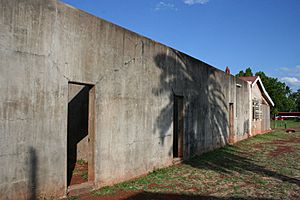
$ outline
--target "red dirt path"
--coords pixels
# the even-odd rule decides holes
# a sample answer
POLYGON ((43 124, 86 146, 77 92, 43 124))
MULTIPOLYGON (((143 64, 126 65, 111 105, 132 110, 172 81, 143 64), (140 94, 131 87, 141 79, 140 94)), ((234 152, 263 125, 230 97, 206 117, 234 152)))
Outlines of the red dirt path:
POLYGON ((70 185, 74 185, 83 183, 87 181, 87 180, 82 177, 83 174, 88 172, 88 163, 84 162, 86 163, 81 163, 81 164, 77 162, 73 171, 72 178, 71 176, 71 181, 70 185))
POLYGON ((268 155, 272 157, 281 155, 281 154, 294 152, 295 151, 293 147, 284 145, 278 145, 276 149, 273 151, 269 152, 269 154, 268 155))

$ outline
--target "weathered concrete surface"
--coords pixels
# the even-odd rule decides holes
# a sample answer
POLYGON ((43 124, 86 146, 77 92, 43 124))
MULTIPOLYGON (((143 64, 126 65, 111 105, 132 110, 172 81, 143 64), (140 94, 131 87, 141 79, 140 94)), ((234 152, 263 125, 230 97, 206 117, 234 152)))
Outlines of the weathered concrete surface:
POLYGON ((0 176, 0 198, 5 199, 28 199, 37 195, 51 194, 60 196, 64 194, 66 178, 66 148, 67 92, 67 80, 58 72, 59 68, 55 60, 53 44, 54 30, 57 6, 54 1, 22 1, 0 0, 0 7, 0 120, 0 161, 1 165, 0 176))
POLYGON ((83 12, 55 1, 47 0, 0 0, 0 138, 0 195, 2 199, 27 199, 40 196, 63 196, 67 189, 67 139, 68 83, 72 81, 94 85, 96 93, 95 112, 96 129, 95 136, 95 183, 96 187, 114 183, 135 177, 157 168, 172 165, 173 123, 173 94, 184 96, 185 111, 184 132, 184 158, 220 147, 228 142, 228 104, 234 103, 235 118, 234 123, 235 141, 248 137, 249 129, 249 84, 225 74, 209 65, 170 48, 83 12))
POLYGON ((240 87, 236 87, 236 101, 235 99, 236 110, 235 114, 236 114, 235 120, 236 126, 235 125, 236 130, 235 139, 234 141, 236 142, 247 138, 250 137, 251 128, 250 124, 251 118, 251 110, 249 109, 251 106, 251 102, 249 102, 249 94, 251 89, 250 85, 239 79, 238 78, 237 83, 240 87))

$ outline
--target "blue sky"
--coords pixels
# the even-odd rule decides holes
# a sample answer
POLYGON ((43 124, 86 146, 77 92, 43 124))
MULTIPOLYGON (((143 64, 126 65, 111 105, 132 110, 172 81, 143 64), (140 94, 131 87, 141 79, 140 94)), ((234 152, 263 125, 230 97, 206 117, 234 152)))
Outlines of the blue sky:
POLYGON ((300 88, 300 0, 61 0, 64 2, 92 14, 174 48, 212 65, 222 70, 229 65, 232 75, 250 66, 254 72, 263 71, 269 76, 275 77, 287 83, 294 91, 300 88))

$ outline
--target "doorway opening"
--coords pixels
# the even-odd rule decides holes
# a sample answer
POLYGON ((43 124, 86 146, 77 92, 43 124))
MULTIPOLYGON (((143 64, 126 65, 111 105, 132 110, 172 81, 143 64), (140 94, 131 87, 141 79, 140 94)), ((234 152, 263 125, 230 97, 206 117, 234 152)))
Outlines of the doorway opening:
POLYGON ((233 103, 229 103, 229 139, 228 141, 230 144, 234 143, 234 105, 233 103))
POLYGON ((67 141, 67 186, 71 186, 89 182, 93 182, 94 178, 94 108, 95 90, 93 86, 85 84, 69 82, 68 87, 68 108, 67 141))
POLYGON ((183 158, 183 147, 184 127, 184 110, 183 97, 181 96, 176 96, 175 94, 174 98, 174 102, 173 123, 173 157, 176 158, 183 158))

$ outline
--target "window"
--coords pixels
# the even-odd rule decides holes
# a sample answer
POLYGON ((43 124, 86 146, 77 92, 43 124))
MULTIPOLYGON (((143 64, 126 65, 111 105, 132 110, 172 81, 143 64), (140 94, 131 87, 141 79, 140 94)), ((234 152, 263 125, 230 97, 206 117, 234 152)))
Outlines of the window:
POLYGON ((254 98, 252 102, 253 102, 253 120, 258 120, 262 119, 262 108, 261 103, 258 99, 254 98))

